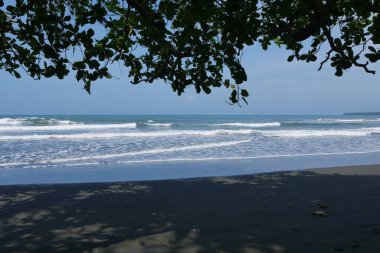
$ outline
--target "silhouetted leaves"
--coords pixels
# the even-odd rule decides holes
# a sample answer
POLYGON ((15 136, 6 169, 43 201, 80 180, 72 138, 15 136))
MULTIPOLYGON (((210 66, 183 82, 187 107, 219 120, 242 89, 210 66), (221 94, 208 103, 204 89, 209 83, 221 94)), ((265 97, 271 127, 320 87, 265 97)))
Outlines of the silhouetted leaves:
POLYGON ((320 68, 327 62, 336 70, 335 75, 342 76, 344 71, 354 66, 362 68, 369 73, 375 73, 367 67, 369 63, 380 61, 380 52, 377 47, 380 42, 380 1, 338 0, 334 1, 280 0, 227 0, 223 1, 183 0, 85 0, 81 1, 63 0, 21 0, 4 2, 0 0, 0 67, 20 79, 20 68, 36 79, 54 77, 63 78, 73 71, 77 80, 84 83, 84 89, 90 94, 92 83, 99 79, 112 77, 108 69, 111 64, 116 62, 128 70, 128 75, 134 84, 163 80, 171 85, 173 91, 180 95, 190 87, 194 87, 197 93, 203 92, 210 95, 213 87, 223 86, 231 90, 230 103, 239 103, 241 98, 245 103, 249 94, 246 89, 240 89, 240 85, 247 81, 247 74, 241 63, 244 47, 259 43, 265 51, 272 45, 283 46, 291 52, 288 62, 295 60, 309 62, 317 61, 323 49, 327 48, 326 57, 321 61, 320 68))

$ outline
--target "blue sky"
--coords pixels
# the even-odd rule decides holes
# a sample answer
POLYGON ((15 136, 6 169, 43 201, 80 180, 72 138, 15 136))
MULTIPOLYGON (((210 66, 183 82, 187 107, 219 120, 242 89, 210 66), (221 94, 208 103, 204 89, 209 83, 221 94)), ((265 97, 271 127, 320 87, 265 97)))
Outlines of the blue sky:
MULTIPOLYGON (((319 63, 290 63, 286 61, 288 54, 285 50, 272 47, 266 52, 256 48, 245 49, 243 60, 248 76, 248 82, 242 85, 250 91, 249 105, 243 104, 241 108, 228 105, 225 101, 229 96, 229 91, 223 87, 214 89, 211 95, 197 95, 191 87, 180 97, 173 93, 170 86, 160 81, 151 84, 131 85, 126 72, 119 79, 101 80, 94 83, 91 97, 82 89, 82 83, 78 83, 72 75, 62 81, 54 78, 35 81, 25 75, 20 79, 16 79, 1 69, 0 102, 0 114, 4 115, 57 114, 340 114, 344 112, 371 111, 380 111, 380 63, 371 67, 378 71, 377 75, 366 74, 362 69, 352 69, 345 73, 343 77, 335 77, 333 70, 327 63, 322 71, 317 71, 319 63)), ((120 71, 114 71, 114 75, 118 76, 120 71)))

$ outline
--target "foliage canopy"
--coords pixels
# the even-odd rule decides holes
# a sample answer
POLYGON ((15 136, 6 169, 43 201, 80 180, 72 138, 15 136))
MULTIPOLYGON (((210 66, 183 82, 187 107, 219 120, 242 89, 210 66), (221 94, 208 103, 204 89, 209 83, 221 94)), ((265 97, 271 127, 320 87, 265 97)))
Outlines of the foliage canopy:
POLYGON ((230 103, 237 103, 249 95, 247 91, 239 86, 247 80, 247 75, 241 63, 243 49, 256 43, 265 50, 272 44, 283 45, 291 54, 287 61, 299 60, 309 62, 317 61, 323 49, 325 54, 320 62, 320 70, 327 61, 335 68, 337 77, 343 75, 343 71, 353 66, 361 68, 366 72, 374 74, 369 65, 380 59, 380 0, 189 0, 22 0, 8 1, 0 0, 0 68, 19 78, 21 68, 35 79, 54 77, 63 78, 73 71, 78 81, 82 81, 87 92, 90 92, 91 82, 103 78, 112 78, 109 72, 109 65, 115 62, 125 66, 134 84, 162 79, 171 85, 174 91, 181 95, 186 87, 193 86, 198 93, 203 92, 209 94, 212 87, 225 86, 231 90, 230 103))

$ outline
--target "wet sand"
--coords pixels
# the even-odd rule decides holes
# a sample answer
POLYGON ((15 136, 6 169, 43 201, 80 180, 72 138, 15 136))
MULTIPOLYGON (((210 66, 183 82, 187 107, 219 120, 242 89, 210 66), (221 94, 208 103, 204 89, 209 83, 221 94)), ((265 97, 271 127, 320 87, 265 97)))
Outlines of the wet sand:
POLYGON ((164 181, 41 185, 0 186, 0 252, 146 252, 205 252, 290 253, 357 252, 376 253, 380 252, 380 165, 374 165, 281 172, 243 176, 169 180, 164 181))

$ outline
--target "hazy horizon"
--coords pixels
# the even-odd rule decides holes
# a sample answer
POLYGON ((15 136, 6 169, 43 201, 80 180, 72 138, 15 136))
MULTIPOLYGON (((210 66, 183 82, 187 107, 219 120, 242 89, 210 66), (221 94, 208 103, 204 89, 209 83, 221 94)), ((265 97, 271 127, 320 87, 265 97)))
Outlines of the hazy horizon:
MULTIPOLYGON (((17 117, 22 116, 342 116, 345 114, 343 113, 339 114, 0 114, 0 116, 7 116, 11 117, 13 116, 17 117)), ((358 116, 361 113, 378 113, 375 111, 372 112, 344 112, 347 113, 359 113, 358 116)), ((350 115, 353 116, 355 115, 350 115)))
MULTIPOLYGON (((248 76, 248 81, 241 86, 249 91, 248 105, 242 103, 241 109, 237 104, 233 106, 226 104, 230 91, 223 87, 212 89, 211 95, 197 94, 191 86, 182 96, 178 97, 171 89, 170 85, 159 81, 152 84, 131 85, 126 70, 120 71, 118 66, 113 66, 113 74, 121 79, 105 79, 93 83, 91 97, 83 89, 83 84, 77 82, 73 75, 69 75, 65 80, 54 78, 35 81, 23 74, 21 79, 17 79, 2 70, 3 80, 0 86, 0 115, 340 115, 347 112, 380 112, 380 76, 368 74, 361 69, 353 67, 346 72, 343 77, 334 77, 334 70, 327 63, 321 71, 317 71, 319 63, 306 63, 302 62, 288 63, 286 60, 289 53, 282 49, 272 47, 266 52, 256 48, 246 48, 242 62, 248 76)), ((372 66, 379 71, 380 63, 372 66)))

